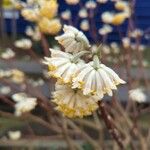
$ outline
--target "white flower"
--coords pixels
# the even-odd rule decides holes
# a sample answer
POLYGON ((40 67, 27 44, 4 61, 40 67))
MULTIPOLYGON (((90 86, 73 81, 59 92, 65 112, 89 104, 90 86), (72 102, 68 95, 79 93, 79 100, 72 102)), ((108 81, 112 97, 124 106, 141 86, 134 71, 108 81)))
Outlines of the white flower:
POLYGON ((98 3, 100 3, 104 4, 108 2, 108 0, 97 0, 98 3))
POLYGON ((112 42, 110 45, 110 47, 111 47, 113 51, 111 51, 115 54, 118 54, 120 51, 118 44, 116 42, 112 42))
POLYGON ((42 86, 44 85, 44 80, 40 78, 37 80, 29 79, 29 81, 32 85, 33 87, 42 86))
POLYGON ((106 24, 107 25, 102 25, 104 26, 100 29, 99 30, 99 34, 104 35, 105 35, 112 32, 112 27, 111 26, 106 24))
POLYGON ((25 31, 26 35, 29 36, 33 36, 34 32, 31 26, 27 26, 26 30, 25 31))
POLYGON ((131 43, 130 38, 126 37, 125 36, 122 40, 123 47, 125 48, 129 48, 131 43))
POLYGON ((99 100, 98 97, 94 96, 87 96, 83 95, 82 91, 81 91, 77 89, 70 89, 72 88, 68 85, 61 85, 57 83, 56 82, 55 90, 57 91, 53 92, 53 102, 57 104, 58 106, 55 108, 60 111, 66 116, 70 118, 80 117, 81 119, 84 116, 91 115, 93 111, 94 111, 98 108, 97 101, 99 100))
POLYGON ((103 45, 102 48, 102 52, 105 54, 110 54, 111 50, 110 52, 110 47, 106 45, 103 45))
POLYGON ((71 11, 69 10, 65 10, 65 11, 61 13, 61 18, 65 20, 69 20, 71 17, 71 11))
POLYGON ((75 5, 78 4, 80 0, 65 0, 67 4, 71 5, 75 5))
POLYGON ((31 37, 33 40, 38 41, 41 39, 41 34, 39 28, 36 26, 33 30, 31 26, 28 26, 26 29, 26 35, 31 37))
POLYGON ((104 12, 101 16, 102 20, 104 23, 108 23, 108 24, 112 22, 114 15, 113 13, 108 12, 104 12))
POLYGON ((129 91, 129 98, 134 101, 139 102, 139 103, 146 102, 146 96, 142 89, 138 88, 137 89, 133 89, 129 91))
POLYGON ((59 79, 65 83, 70 83, 72 79, 72 78, 77 70, 83 63, 84 62, 79 59, 74 62, 73 59, 73 55, 72 55, 68 53, 63 52, 59 50, 50 49, 51 53, 51 57, 49 58, 46 57, 44 62, 47 66, 48 64, 49 71, 49 75, 59 79))
POLYGON ((119 78, 119 77, 113 70, 107 67, 103 64, 99 64, 99 66, 95 67, 94 64, 94 62, 89 62, 91 63, 86 64, 81 68, 79 70, 76 74, 75 78, 73 80, 73 88, 79 88, 84 91, 83 92, 84 95, 93 94, 99 96, 100 99, 103 98, 104 94, 106 94, 106 93, 111 96, 112 96, 112 90, 113 90, 117 89, 116 85, 120 84, 124 84, 126 82, 119 78))
POLYGON ((88 9, 95 9, 97 5, 95 1, 91 0, 89 0, 85 3, 85 7, 88 9))
POLYGON ((10 77, 12 73, 11 74, 11 70, 4 70, 0 69, 0 78, 9 77, 10 77))
POLYGON ((15 55, 14 51, 12 49, 8 48, 7 47, 6 51, 1 53, 1 58, 5 59, 9 59, 14 57, 15 55))
POLYGON ((130 31, 130 36, 133 38, 137 38, 138 37, 143 36, 144 33, 143 32, 141 29, 137 29, 133 30, 131 33, 130 31))
POLYGON ((118 1, 115 3, 115 7, 117 10, 124 11, 127 9, 129 9, 129 3, 125 1, 118 1))
POLYGON ((8 135, 11 140, 17 140, 21 138, 21 132, 19 131, 10 131, 9 130, 8 135))
POLYGON ((25 93, 17 93, 13 95, 12 94, 12 99, 16 102, 15 107, 15 115, 17 116, 21 116, 23 113, 28 112, 29 112, 34 109, 37 104, 37 98, 32 97, 28 97, 25 93))
POLYGON ((88 17, 88 13, 86 9, 84 8, 83 8, 79 10, 79 14, 78 14, 80 18, 87 18, 88 17))
POLYGON ((89 22, 89 21, 85 19, 83 20, 82 20, 80 24, 80 28, 84 31, 88 31, 90 27, 89 22))
POLYGON ((30 49, 32 47, 32 43, 30 39, 23 39, 15 41, 14 45, 18 48, 23 49, 30 49))
POLYGON ((82 32, 71 26, 64 25, 63 31, 64 29, 64 34, 56 37, 55 39, 58 40, 59 43, 63 46, 64 46, 66 52, 76 52, 85 50, 90 47, 89 42, 85 35, 82 32))
POLYGON ((11 88, 8 86, 3 86, 1 87, 0 88, 0 94, 2 94, 6 95, 10 93, 11 92, 11 88))

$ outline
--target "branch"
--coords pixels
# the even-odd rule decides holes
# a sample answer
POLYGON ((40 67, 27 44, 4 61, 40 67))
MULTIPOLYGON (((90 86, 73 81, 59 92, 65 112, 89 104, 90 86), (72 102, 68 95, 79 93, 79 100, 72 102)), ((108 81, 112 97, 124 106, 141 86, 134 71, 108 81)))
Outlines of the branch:
POLYGON ((99 102, 99 107, 101 114, 101 116, 105 123, 106 127, 107 127, 109 132, 112 136, 120 148, 121 149, 123 150, 124 148, 125 150, 122 140, 118 131, 113 124, 111 120, 113 119, 111 117, 106 110, 105 105, 103 102, 99 102))

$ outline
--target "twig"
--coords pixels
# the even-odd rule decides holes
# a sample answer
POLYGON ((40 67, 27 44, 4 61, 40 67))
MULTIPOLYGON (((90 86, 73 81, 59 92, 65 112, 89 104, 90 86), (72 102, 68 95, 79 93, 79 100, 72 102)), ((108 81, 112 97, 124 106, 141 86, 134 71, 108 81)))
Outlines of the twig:
POLYGON ((123 146, 123 142, 121 138, 119 132, 118 134, 118 130, 113 126, 111 119, 111 117, 106 110, 105 106, 106 105, 102 102, 97 103, 99 104, 99 108, 101 113, 101 116, 105 123, 107 128, 108 128, 109 133, 110 133, 120 148, 121 150, 125 149, 124 144, 123 146))

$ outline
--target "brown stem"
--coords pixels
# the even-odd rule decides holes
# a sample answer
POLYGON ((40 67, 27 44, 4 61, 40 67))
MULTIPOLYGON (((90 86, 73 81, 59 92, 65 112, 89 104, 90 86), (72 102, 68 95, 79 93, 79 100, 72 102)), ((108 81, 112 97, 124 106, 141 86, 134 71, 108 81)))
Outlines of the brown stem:
POLYGON ((106 105, 102 102, 97 103, 99 104, 99 108, 101 113, 101 116, 105 123, 106 127, 107 127, 109 132, 112 136, 120 148, 122 150, 126 148, 124 146, 122 140, 119 133, 118 132, 118 131, 114 126, 112 123, 111 119, 112 121, 112 118, 111 117, 106 110, 105 106, 106 105))
POLYGON ((41 41, 43 48, 45 56, 48 56, 49 54, 49 45, 44 35, 41 33, 41 41))

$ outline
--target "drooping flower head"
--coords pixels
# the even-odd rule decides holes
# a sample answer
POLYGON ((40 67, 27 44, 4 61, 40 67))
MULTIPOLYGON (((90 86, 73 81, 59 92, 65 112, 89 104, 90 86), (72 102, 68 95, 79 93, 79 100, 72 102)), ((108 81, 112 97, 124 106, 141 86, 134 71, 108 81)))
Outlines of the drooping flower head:
POLYGON ((95 62, 92 61, 87 64, 83 65, 83 67, 79 69, 77 73, 76 72, 76 76, 73 80, 73 88, 78 88, 82 90, 84 95, 92 94, 95 95, 99 96, 100 99, 103 98, 104 94, 106 94, 106 93, 110 96, 112 96, 112 90, 116 90, 117 89, 116 85, 123 84, 126 82, 119 78, 119 77, 114 71, 103 64, 99 64, 99 63, 95 65, 95 62))
POLYGON ((37 104, 37 98, 27 96, 25 93, 17 93, 13 95, 12 98, 16 103, 15 106, 15 115, 17 116, 21 116, 23 113, 28 112, 29 112, 34 109, 37 104))
POLYGON ((50 76, 52 76, 64 82, 65 83, 70 83, 74 74, 77 70, 83 63, 83 61, 81 61, 81 59, 74 60, 74 58, 72 54, 66 53, 59 50, 50 49, 51 53, 51 57, 49 58, 46 57, 45 60, 46 60, 45 63, 46 64, 48 65, 49 71, 50 76))
POLYGON ((66 116, 72 118, 77 117, 81 117, 89 115, 98 108, 97 102, 103 98, 105 93, 112 97, 112 90, 117 90, 117 85, 125 83, 114 71, 106 66, 100 62, 101 57, 100 54, 101 47, 96 47, 93 51, 90 45, 88 40, 84 34, 75 28, 71 26, 64 26, 64 34, 57 37, 56 38, 63 48, 64 48, 65 52, 58 50, 50 49, 51 53, 51 57, 49 58, 46 57, 44 63, 48 65, 49 71, 49 75, 56 78, 57 80, 55 91, 53 93, 53 102, 57 104, 56 109, 62 112, 66 116), (80 57, 86 54, 90 54, 84 57, 80 57))
POLYGON ((81 119, 84 116, 91 115, 98 107, 97 100, 98 102, 99 98, 95 96, 86 96, 80 91, 82 90, 77 89, 73 89, 68 85, 62 85, 58 83, 56 83, 55 90, 55 92, 53 92, 53 102, 57 104, 57 105, 56 109, 60 111, 66 116, 70 118, 80 117, 81 119))
POLYGON ((90 47, 89 42, 85 35, 82 32, 75 28, 71 26, 64 25, 63 32, 64 30, 64 34, 56 37, 55 39, 64 47, 66 52, 77 52, 85 50, 90 47))
POLYGON ((133 89, 129 91, 129 98, 133 101, 140 103, 146 102, 146 98, 147 98, 145 94, 141 88, 135 88, 137 89, 133 89))

